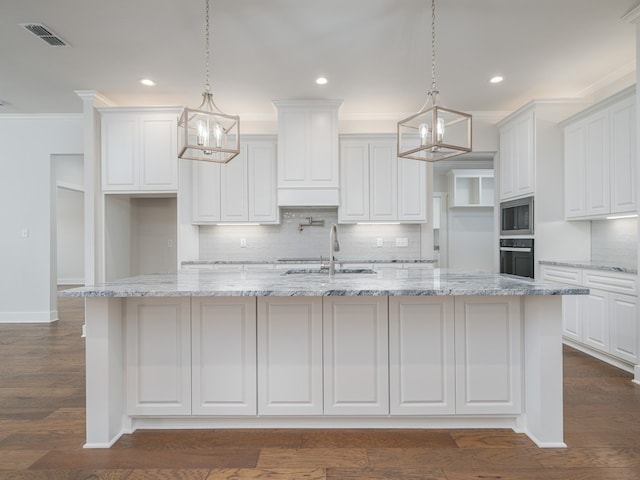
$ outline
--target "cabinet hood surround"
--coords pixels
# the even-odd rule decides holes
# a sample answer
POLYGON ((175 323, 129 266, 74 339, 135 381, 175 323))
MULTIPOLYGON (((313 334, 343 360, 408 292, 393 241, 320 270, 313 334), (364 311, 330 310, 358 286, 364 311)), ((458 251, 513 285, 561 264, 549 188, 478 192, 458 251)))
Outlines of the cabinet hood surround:
POLYGON ((339 206, 339 156, 338 115, 343 100, 286 100, 273 102, 278 112, 278 206, 339 206))

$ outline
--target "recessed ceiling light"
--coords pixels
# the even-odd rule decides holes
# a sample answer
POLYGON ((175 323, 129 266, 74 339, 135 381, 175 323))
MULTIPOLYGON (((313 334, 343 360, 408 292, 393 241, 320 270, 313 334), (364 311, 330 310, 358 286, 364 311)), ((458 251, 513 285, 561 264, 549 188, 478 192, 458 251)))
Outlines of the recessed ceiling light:
POLYGON ((495 76, 490 79, 490 83, 496 84, 501 82, 505 79, 501 76, 497 75, 498 76, 495 76))
POLYGON ((156 82, 152 80, 147 78, 144 78, 140 80, 140 82, 141 84, 147 86, 155 86, 156 84, 156 82))
POLYGON ((328 81, 326 77, 318 77, 316 80, 316 84, 321 85, 325 85, 329 82, 328 81))

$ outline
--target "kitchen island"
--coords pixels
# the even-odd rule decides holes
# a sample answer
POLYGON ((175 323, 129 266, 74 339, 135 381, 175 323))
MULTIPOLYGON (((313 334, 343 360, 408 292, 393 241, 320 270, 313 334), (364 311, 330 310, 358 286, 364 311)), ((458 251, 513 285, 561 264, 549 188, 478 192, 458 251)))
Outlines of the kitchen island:
POLYGON ((563 447, 562 380, 562 295, 587 295, 586 288, 480 272, 454 271, 429 268, 405 269, 388 268, 372 271, 351 269, 332 276, 317 270, 219 272, 215 271, 180 271, 175 274, 149 275, 63 291, 59 295, 86 297, 87 447, 108 448, 122 435, 143 428, 509 428, 526 433, 539 447, 563 447))

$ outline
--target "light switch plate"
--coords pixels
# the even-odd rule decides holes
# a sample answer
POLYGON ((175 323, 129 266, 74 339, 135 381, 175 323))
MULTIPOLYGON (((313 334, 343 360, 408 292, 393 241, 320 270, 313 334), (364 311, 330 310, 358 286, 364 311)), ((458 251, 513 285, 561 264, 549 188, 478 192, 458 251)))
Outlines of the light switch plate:
POLYGON ((379 247, 383 247, 383 239, 382 237, 378 237, 376 240, 376 246, 379 247))

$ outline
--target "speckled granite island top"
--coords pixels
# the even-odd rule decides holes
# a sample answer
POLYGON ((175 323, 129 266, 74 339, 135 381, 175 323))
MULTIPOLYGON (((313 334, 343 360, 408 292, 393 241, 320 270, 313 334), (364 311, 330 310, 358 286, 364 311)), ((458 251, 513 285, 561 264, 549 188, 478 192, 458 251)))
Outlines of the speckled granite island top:
POLYGON ((68 297, 138 297, 143 296, 158 297, 181 296, 409 296, 466 295, 580 295, 589 293, 589 289, 549 282, 537 281, 520 277, 475 271, 450 270, 427 268, 411 269, 382 269, 374 273, 337 273, 334 277, 324 273, 299 273, 287 274, 282 271, 229 272, 181 270, 177 273, 167 274, 141 275, 98 285, 82 287, 60 291, 58 295, 68 297))

